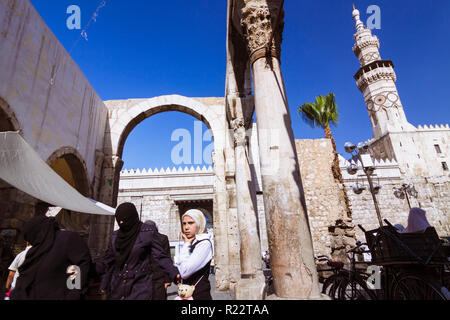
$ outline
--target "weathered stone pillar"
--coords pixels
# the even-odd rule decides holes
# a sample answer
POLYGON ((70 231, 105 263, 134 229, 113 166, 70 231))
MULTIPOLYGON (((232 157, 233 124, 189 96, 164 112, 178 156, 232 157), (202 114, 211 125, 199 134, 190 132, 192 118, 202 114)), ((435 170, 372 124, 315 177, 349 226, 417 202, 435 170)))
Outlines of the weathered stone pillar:
POLYGON ((215 173, 214 186, 213 215, 215 256, 214 257, 215 265, 216 287, 219 291, 224 291, 230 289, 231 283, 231 278, 230 271, 231 267, 229 261, 229 246, 227 234, 228 234, 227 203, 227 193, 225 179, 225 160, 223 150, 219 149, 214 151, 212 156, 215 173))
POLYGON ((314 260, 312 241, 306 209, 300 198, 304 199, 299 167, 288 104, 280 67, 280 56, 282 36, 283 14, 280 1, 262 0, 246 0, 242 13, 241 23, 247 43, 252 69, 256 115, 259 142, 262 179, 272 270, 276 295, 283 298, 292 298, 303 299, 320 297, 317 272, 314 260), (278 21, 279 28, 275 28, 278 21))
MULTIPOLYGON (((123 166, 123 162, 121 158, 117 156, 104 156, 102 163, 102 170, 100 186, 100 190, 98 196, 99 201, 113 207, 115 207, 117 203, 117 195, 120 176, 120 172, 123 166)), ((94 261, 101 257, 105 252, 114 227, 114 216, 99 215, 94 217, 91 221, 89 239, 89 247, 91 250, 92 257, 94 261)))
POLYGON ((256 195, 253 187, 246 148, 246 132, 243 118, 238 118, 231 123, 234 131, 235 153, 235 171, 236 191, 240 244, 241 278, 236 288, 236 299, 241 300, 262 300, 261 294, 265 283, 265 279, 262 270, 260 239, 257 228, 257 214, 255 210, 254 202, 256 195))

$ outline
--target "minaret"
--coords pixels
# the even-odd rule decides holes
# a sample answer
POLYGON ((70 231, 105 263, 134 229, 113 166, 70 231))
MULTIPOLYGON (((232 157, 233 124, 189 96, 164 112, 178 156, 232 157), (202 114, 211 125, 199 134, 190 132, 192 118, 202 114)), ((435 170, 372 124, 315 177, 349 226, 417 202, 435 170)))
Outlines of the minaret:
POLYGON ((360 63, 361 67, 354 77, 360 90, 363 94, 373 128, 374 139, 376 140, 390 133, 415 130, 414 126, 408 123, 395 83, 396 79, 393 62, 389 60, 382 60, 379 52, 380 44, 378 39, 364 24, 360 19, 360 12, 353 6, 354 9, 352 14, 356 24, 355 44, 353 50, 360 63))

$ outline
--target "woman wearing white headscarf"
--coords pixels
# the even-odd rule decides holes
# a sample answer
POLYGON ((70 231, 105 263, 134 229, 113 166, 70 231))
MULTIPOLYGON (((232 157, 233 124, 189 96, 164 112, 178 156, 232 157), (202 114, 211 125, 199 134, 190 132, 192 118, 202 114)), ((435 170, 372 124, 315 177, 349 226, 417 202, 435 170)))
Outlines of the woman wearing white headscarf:
POLYGON ((431 226, 427 220, 426 215, 426 211, 422 209, 416 207, 411 209, 409 215, 408 220, 408 224, 407 228, 402 231, 402 233, 413 233, 420 232, 424 231, 431 226))
POLYGON ((193 295, 193 300, 212 300, 210 292, 211 288, 209 278, 211 261, 213 257, 213 247, 210 235, 206 233, 206 218, 200 210, 193 209, 186 212, 182 217, 182 231, 181 236, 183 240, 176 248, 175 265, 177 266, 182 279, 182 283, 196 287, 193 295))

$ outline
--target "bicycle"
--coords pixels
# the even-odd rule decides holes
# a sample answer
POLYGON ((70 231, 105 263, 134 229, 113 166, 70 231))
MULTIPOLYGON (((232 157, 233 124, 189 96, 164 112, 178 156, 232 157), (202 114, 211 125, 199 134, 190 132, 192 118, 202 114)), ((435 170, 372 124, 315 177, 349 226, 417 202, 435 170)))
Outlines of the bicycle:
POLYGON ((357 264, 355 256, 358 254, 362 254, 370 251, 362 249, 363 243, 356 241, 356 247, 346 252, 350 261, 350 270, 344 269, 340 272, 342 279, 339 286, 338 291, 338 300, 377 300, 377 296, 372 289, 368 288, 367 281, 370 276, 366 273, 366 269, 358 269, 356 266, 357 264))
POLYGON ((338 300, 338 296, 336 294, 338 288, 342 279, 342 278, 339 274, 343 268, 345 263, 331 260, 327 255, 321 255, 315 258, 319 262, 327 261, 326 265, 332 269, 321 269, 320 271, 318 267, 318 272, 332 272, 334 274, 324 279, 322 290, 321 292, 329 297, 334 300, 338 300))
POLYGON ((328 295, 334 300, 376 300, 377 298, 376 294, 369 289, 367 285, 368 276, 365 270, 357 268, 356 255, 368 252, 360 248, 364 245, 359 241, 356 242, 356 247, 346 252, 350 262, 350 269, 344 269, 344 263, 331 260, 330 258, 324 255, 318 256, 315 260, 322 261, 327 261, 327 265, 332 269, 324 270, 319 271, 331 271, 334 273, 330 277, 326 278, 323 284, 322 293, 328 295))

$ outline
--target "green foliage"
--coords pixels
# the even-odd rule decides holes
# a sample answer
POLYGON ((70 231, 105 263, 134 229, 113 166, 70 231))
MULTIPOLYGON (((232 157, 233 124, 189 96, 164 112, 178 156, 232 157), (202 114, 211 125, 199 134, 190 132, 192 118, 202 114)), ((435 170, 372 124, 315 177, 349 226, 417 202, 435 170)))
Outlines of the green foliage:
POLYGON ((298 110, 299 114, 305 122, 313 128, 320 127, 324 129, 332 125, 337 126, 339 119, 339 114, 338 116, 337 106, 334 93, 330 93, 324 97, 320 95, 316 97, 316 101, 311 103, 306 103, 299 107, 298 110))

